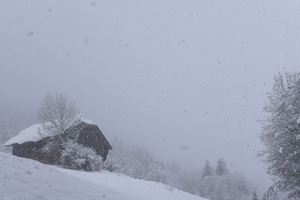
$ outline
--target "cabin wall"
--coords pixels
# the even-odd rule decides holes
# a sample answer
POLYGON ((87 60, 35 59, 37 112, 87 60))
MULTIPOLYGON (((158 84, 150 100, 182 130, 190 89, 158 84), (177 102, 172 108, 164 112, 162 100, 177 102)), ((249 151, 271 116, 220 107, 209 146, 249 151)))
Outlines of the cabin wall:
POLYGON ((110 145, 98 127, 94 125, 90 125, 82 123, 77 126, 67 130, 64 134, 60 135, 61 136, 48 137, 36 142, 27 142, 23 144, 14 144, 12 153, 17 156, 27 158, 33 159, 46 164, 59 164, 60 162, 61 153, 64 148, 63 143, 70 140, 75 141, 79 144, 94 149, 99 156, 100 154, 104 161, 105 161, 109 150, 112 149, 110 145), (49 151, 45 152, 43 148, 49 144, 55 144, 54 149, 52 145, 52 147, 49 151))
POLYGON ((34 146, 35 146, 33 142, 29 142, 25 143, 20 145, 21 144, 15 144, 13 145, 12 154, 20 157, 29 158, 34 154, 34 146))
POLYGON ((50 152, 45 153, 43 150, 43 148, 47 143, 46 141, 42 140, 41 141, 35 142, 29 142, 19 145, 21 144, 14 144, 12 147, 12 153, 13 155, 25 158, 33 159, 45 164, 58 164, 60 156, 60 150, 58 149, 56 149, 50 152))
POLYGON ((85 125, 80 133, 78 137, 78 143, 83 145, 84 146, 94 149, 99 156, 100 154, 103 159, 103 161, 105 161, 108 153, 108 149, 107 146, 101 137, 100 137, 98 129, 97 130, 96 126, 89 126, 85 125))

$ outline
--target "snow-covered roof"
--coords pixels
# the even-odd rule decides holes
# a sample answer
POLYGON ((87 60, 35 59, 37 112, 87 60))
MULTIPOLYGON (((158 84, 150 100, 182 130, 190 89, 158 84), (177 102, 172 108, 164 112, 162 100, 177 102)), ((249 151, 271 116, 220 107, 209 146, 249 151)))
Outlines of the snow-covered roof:
POLYGON ((19 144, 30 141, 35 142, 40 140, 48 136, 49 136, 49 134, 43 130, 43 128, 42 124, 35 124, 25 129, 18 133, 18 135, 12 138, 6 142, 5 141, 4 146, 9 146, 16 143, 19 144))
MULTIPOLYGON (((51 136, 52 136, 56 135, 44 129, 42 124, 35 124, 19 132, 18 135, 17 135, 6 142, 5 141, 4 146, 9 146, 13 144, 22 144, 26 142, 36 142, 42 139, 51 136)), ((88 119, 83 116, 84 115, 79 114, 75 116, 74 119, 72 123, 70 123, 70 126, 66 128, 66 129, 70 127, 71 126, 75 126, 81 123, 82 122, 86 124, 95 125, 97 125, 95 123, 88 119)))
POLYGON ((96 125, 94 122, 88 119, 81 114, 79 114, 75 116, 73 121, 70 126, 73 126, 78 124, 82 122, 86 124, 92 125, 96 125))

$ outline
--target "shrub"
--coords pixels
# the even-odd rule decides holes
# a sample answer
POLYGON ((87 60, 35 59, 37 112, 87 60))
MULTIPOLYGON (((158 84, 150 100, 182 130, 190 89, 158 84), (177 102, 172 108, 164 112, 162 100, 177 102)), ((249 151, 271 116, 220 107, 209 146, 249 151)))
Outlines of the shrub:
POLYGON ((61 166, 65 168, 78 170, 93 171, 99 171, 102 167, 102 160, 101 156, 97 155, 95 151, 92 149, 76 143, 77 142, 70 141, 64 144, 65 147, 63 151, 61 156, 60 161, 61 166))

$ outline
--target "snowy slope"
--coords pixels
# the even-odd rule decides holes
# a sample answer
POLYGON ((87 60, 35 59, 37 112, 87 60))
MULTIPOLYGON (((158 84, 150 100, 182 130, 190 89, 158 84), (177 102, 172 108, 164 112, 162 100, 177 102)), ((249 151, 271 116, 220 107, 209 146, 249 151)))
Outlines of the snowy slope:
POLYGON ((61 168, 45 165, 35 161, 21 158, 0 152, 0 200, 18 200, 16 199, 26 200, 99 200, 103 199, 108 200, 204 200, 204 199, 178 190, 162 184, 154 182, 133 179, 123 175, 111 173, 106 171, 98 172, 85 172, 62 169, 61 168))

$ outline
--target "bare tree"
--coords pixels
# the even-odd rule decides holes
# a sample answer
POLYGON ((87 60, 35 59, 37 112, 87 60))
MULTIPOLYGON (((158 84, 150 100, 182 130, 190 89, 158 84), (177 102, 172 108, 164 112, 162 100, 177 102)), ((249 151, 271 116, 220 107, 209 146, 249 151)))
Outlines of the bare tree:
POLYGON ((67 96, 62 94, 48 94, 42 102, 40 107, 38 111, 38 117, 43 126, 45 130, 50 132, 54 134, 60 134, 64 132, 71 124, 74 119, 75 115, 79 113, 79 109, 76 107, 75 102, 68 101, 67 96))

